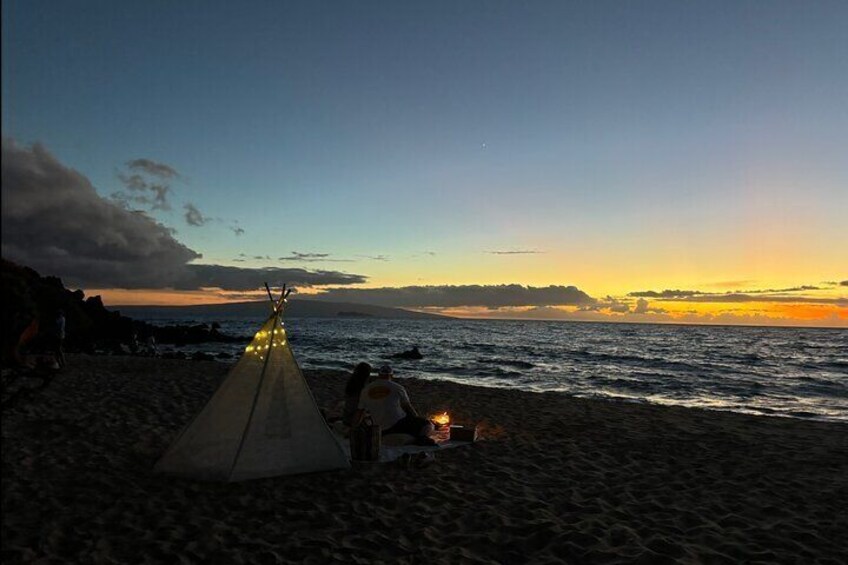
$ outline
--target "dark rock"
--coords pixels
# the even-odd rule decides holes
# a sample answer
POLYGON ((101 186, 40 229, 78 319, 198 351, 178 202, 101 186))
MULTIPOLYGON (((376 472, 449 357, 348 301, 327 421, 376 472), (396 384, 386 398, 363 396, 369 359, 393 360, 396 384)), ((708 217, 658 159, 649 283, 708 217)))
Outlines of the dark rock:
POLYGON ((418 360, 423 359, 423 355, 419 350, 417 346, 416 346, 409 350, 399 353, 394 354, 390 356, 390 358, 405 359, 418 360))
POLYGON ((188 325, 177 325, 161 327, 151 327, 150 331, 153 333, 158 343, 167 344, 173 344, 176 346, 213 342, 224 343, 250 343, 250 337, 232 336, 221 333, 217 330, 217 326, 213 323, 211 329, 204 324, 188 325))
POLYGON ((36 353, 50 349, 48 330, 53 327, 57 310, 62 309, 66 319, 65 350, 69 352, 87 352, 104 351, 110 354, 123 355, 131 351, 133 343, 146 343, 148 337, 153 336, 157 343, 179 345, 213 342, 226 343, 250 343, 250 337, 231 336, 220 333, 220 324, 214 323, 208 328, 205 324, 158 327, 123 316, 119 312, 106 309, 100 296, 86 297, 82 290, 67 290, 59 278, 50 276, 43 277, 32 269, 2 259, 0 266, 3 300, 2 320, 4 364, 19 359, 16 353, 19 338, 26 328, 35 322, 41 331, 26 347, 29 352, 36 353), (122 344, 131 346, 126 350, 122 344))

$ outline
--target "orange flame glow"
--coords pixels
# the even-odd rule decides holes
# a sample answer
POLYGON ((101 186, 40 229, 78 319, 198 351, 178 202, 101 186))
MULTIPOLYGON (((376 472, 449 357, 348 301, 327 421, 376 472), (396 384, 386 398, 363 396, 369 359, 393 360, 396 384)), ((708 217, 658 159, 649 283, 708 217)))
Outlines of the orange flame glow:
POLYGON ((443 412, 442 414, 438 414, 430 418, 435 424, 442 425, 448 425, 450 422, 450 418, 447 412, 443 412))

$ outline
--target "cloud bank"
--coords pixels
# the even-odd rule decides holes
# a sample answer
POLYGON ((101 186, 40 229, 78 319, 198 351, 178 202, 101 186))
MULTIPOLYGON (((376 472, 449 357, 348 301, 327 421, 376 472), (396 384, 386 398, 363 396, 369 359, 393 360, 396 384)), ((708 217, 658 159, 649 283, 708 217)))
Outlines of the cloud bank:
MULTIPOLYGON (((99 195, 86 177, 61 163, 40 144, 24 147, 5 137, 2 142, 2 254, 4 258, 29 266, 43 273, 61 276, 69 284, 86 288, 175 288, 183 290, 218 287, 228 290, 258 289, 265 280, 306 286, 339 285, 366 282, 365 276, 331 271, 310 271, 303 269, 246 269, 226 266, 190 264, 203 256, 176 239, 172 231, 141 211, 132 211, 99 195)), ((140 158, 127 164, 165 179, 178 175, 171 167, 140 158)))
POLYGON ((276 287, 284 283, 293 286, 313 286, 359 284, 368 281, 365 276, 334 271, 318 270, 314 271, 298 268, 276 268, 272 267, 248 269, 243 268, 218 265, 187 265, 187 274, 175 283, 174 288, 178 290, 191 290, 206 287, 213 287, 236 291, 254 290, 266 282, 276 287))
POLYGON ((789 303, 800 303, 844 306, 848 303, 848 299, 841 297, 820 297, 796 293, 802 293, 826 290, 820 287, 811 285, 802 285, 793 287, 774 289, 763 289, 716 293, 691 290, 636 291, 628 293, 629 297, 648 298, 670 301, 706 303, 733 303, 756 302, 789 303))

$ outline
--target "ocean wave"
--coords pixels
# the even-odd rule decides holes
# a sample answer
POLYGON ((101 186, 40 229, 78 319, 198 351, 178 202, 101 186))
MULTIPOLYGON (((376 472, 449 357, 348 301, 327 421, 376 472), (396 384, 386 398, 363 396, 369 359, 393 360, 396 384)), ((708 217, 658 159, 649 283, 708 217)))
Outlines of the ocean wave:
POLYGON ((504 365, 516 368, 525 369, 531 369, 535 367, 534 364, 526 361, 497 358, 476 358, 477 363, 486 364, 493 364, 504 365))
MULTIPOLYGON (((382 357, 418 345, 425 358, 419 361, 392 360, 396 373, 532 391, 553 390, 585 396, 615 397, 772 415, 813 414, 820 418, 848 421, 848 361, 843 353, 848 345, 848 332, 785 328, 677 327, 642 325, 625 327, 607 324, 579 324, 512 321, 507 324, 472 320, 419 323, 408 320, 360 320, 354 325, 342 320, 297 319, 286 322, 295 355, 303 367, 348 369, 359 360, 379 364, 382 357)), ((222 332, 236 334, 251 333, 255 327, 242 321, 221 321, 222 332)), ((224 351, 238 355, 244 348, 230 345, 203 344, 193 349, 213 353, 224 351)))

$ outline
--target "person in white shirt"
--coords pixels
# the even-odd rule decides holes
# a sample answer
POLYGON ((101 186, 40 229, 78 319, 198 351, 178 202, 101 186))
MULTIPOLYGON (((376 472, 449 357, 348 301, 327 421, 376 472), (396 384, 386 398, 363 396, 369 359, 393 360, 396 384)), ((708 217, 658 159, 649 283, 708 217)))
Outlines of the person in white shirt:
POLYGON ((425 418, 420 417, 411 403, 406 390, 403 386, 392 380, 393 372, 390 366, 385 365, 379 369, 378 378, 365 386, 360 394, 358 410, 353 419, 353 427, 357 426, 366 412, 370 414, 375 424, 381 426, 383 435, 401 433, 414 436, 417 443, 424 445, 434 445, 435 441, 429 437, 433 430, 432 422, 425 418))

